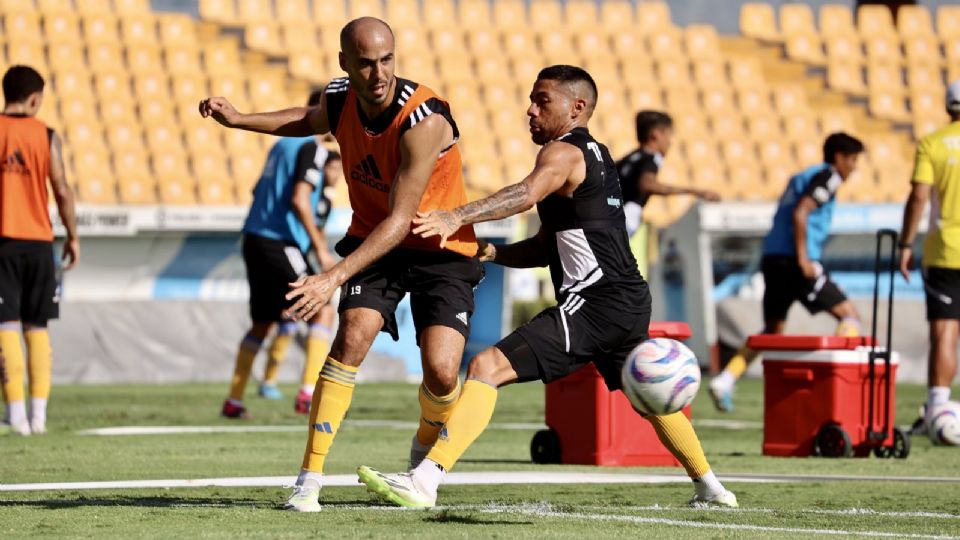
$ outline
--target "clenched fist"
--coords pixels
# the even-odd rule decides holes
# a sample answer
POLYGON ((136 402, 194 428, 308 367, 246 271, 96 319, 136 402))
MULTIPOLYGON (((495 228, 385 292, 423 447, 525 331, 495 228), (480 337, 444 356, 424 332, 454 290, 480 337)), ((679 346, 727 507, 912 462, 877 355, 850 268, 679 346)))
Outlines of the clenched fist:
POLYGON ((199 102, 199 112, 202 117, 206 118, 212 116, 217 122, 226 127, 233 127, 236 121, 241 115, 226 98, 220 97, 210 97, 199 102))

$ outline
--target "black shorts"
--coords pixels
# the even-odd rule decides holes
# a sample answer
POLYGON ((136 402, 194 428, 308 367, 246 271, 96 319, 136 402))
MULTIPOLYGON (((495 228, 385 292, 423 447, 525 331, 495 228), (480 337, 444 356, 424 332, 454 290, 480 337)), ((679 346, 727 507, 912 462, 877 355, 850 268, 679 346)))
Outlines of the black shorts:
POLYGON ((764 321, 785 321, 792 302, 799 301, 812 314, 831 309, 847 299, 841 289, 832 281, 826 271, 818 279, 810 280, 805 277, 794 256, 767 255, 762 258, 761 266, 765 284, 763 300, 763 313, 764 321))
POLYGON ((926 298, 927 321, 942 319, 960 319, 960 269, 936 267, 928 267, 923 270, 924 287, 926 298))
POLYGON ((644 284, 643 294, 647 301, 640 300, 641 313, 626 313, 622 305, 607 301, 595 301, 573 294, 566 295, 559 305, 548 308, 495 345, 507 357, 518 376, 518 382, 540 380, 547 383, 572 373, 592 361, 611 391, 621 389, 621 369, 627 357, 636 346, 647 339, 651 313, 649 294, 644 284))
MULTIPOLYGON (((397 248, 348 280, 341 290, 339 312, 354 308, 369 308, 378 311, 384 318, 383 332, 389 333, 395 341, 399 339, 395 309, 406 293, 412 294, 410 303, 417 343, 423 330, 428 327, 437 325, 453 328, 469 339, 471 316, 474 310, 474 289, 484 277, 483 265, 476 259, 448 251, 434 252, 397 248)), ((345 257, 354 251, 363 239, 347 236, 336 245, 337 253, 345 257)))
POLYGON ((60 297, 52 242, 0 238, 0 321, 20 321, 27 324, 44 325, 50 320, 58 318, 60 297))
POLYGON ((296 244, 268 238, 252 234, 244 234, 242 241, 242 254, 246 268, 250 294, 250 317, 256 323, 279 322, 284 320, 282 312, 294 303, 285 299, 285 295, 291 290, 288 284, 308 274, 317 273, 296 244))

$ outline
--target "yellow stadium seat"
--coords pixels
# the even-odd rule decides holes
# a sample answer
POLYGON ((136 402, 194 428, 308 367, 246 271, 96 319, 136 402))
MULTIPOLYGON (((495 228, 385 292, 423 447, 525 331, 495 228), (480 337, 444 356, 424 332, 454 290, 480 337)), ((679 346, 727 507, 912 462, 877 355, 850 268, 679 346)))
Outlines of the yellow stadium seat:
POLYGON ((735 105, 732 92, 729 88, 720 87, 714 88, 705 88, 701 90, 701 103, 706 110, 733 110, 735 105))
POLYGON ((125 122, 118 121, 104 125, 107 142, 113 150, 132 149, 143 149, 142 133, 138 124, 132 120, 125 122))
MULTIPOLYGON (((471 52, 476 55, 478 61, 484 57, 499 56, 502 50, 500 35, 497 31, 489 28, 476 28, 474 29, 468 29, 465 36, 467 45, 471 52)), ((493 58, 496 60, 502 64, 502 59, 498 58, 493 58)))
POLYGON ((644 58, 624 58, 618 55, 613 55, 624 59, 620 71, 623 84, 630 88, 638 86, 645 86, 653 84, 656 79, 652 63, 644 58))
POLYGON ((158 46, 156 27, 156 18, 150 13, 147 14, 127 17, 120 20, 119 24, 120 30, 120 38, 124 46, 129 47, 139 45, 154 47, 158 46))
POLYGON ((457 5, 457 11, 459 26, 463 28, 478 27, 483 27, 491 23, 490 5, 488 0, 458 0, 457 5))
POLYGON ((246 154, 258 154, 260 151, 260 143, 257 135, 239 130, 225 130, 222 134, 224 138, 225 147, 231 155, 246 154))
POLYGON ((6 44, 6 59, 11 64, 24 64, 29 65, 36 69, 42 74, 48 69, 43 47, 39 41, 36 42, 14 42, 6 44))
POLYGON ((646 86, 640 87, 628 87, 627 92, 629 110, 658 110, 663 109, 664 105, 663 97, 659 89, 646 86))
POLYGON ((825 134, 844 131, 851 132, 855 130, 855 123, 852 114, 849 109, 843 108, 829 108, 831 109, 818 110, 817 115, 820 131, 825 134))
POLYGON ((429 27, 442 27, 455 24, 456 16, 456 12, 453 0, 434 0, 423 4, 423 21, 429 27))
POLYGON ((734 57, 729 60, 730 79, 734 87, 740 89, 754 88, 765 85, 766 83, 762 68, 760 62, 754 58, 746 57, 734 57))
POLYGON ((406 27, 401 27, 394 30, 396 48, 401 51, 404 56, 410 54, 418 54, 425 51, 428 51, 430 47, 429 42, 428 35, 422 28, 406 27))
POLYGON ((239 102, 246 102, 250 100, 246 89, 246 77, 242 74, 234 73, 232 74, 216 74, 210 77, 209 86, 211 95, 225 97, 235 105, 239 102))
POLYGON ((274 5, 276 13, 276 20, 284 22, 310 22, 310 12, 307 0, 274 0, 274 5))
POLYGON ((768 139, 775 139, 779 140, 782 132, 779 119, 772 114, 755 114, 746 116, 746 122, 747 132, 755 141, 762 141, 768 139))
POLYGON ((910 107, 913 118, 930 118, 944 115, 945 107, 945 97, 941 88, 940 90, 920 91, 914 91, 909 94, 910 98, 910 107))
POLYGON ((85 15, 81 21, 85 40, 87 44, 102 43, 109 43, 119 47, 120 44, 120 38, 117 19, 111 14, 106 14, 100 13, 98 14, 85 15))
POLYGON ((232 205, 236 203, 236 199, 234 195, 234 186, 232 181, 226 175, 219 177, 200 177, 197 187, 198 197, 198 203, 205 205, 232 205))
POLYGON ((914 116, 913 123, 913 138, 918 139, 942 128, 949 120, 946 114, 942 110, 939 114, 932 116, 914 116))
POLYGON ((112 14, 112 7, 111 2, 102 0, 74 0, 76 11, 82 15, 99 14, 112 14))
POLYGON ((827 83, 829 87, 833 89, 862 95, 867 90, 863 80, 862 69, 861 65, 857 63, 836 61, 832 61, 828 64, 827 71, 827 83))
POLYGON ((87 170, 94 170, 98 168, 109 168, 111 160, 110 153, 101 144, 101 148, 86 147, 81 151, 77 151, 74 142, 72 144, 70 134, 65 141, 65 146, 69 149, 72 160, 71 166, 74 171, 87 170))
POLYGON ((172 110, 172 103, 167 97, 163 98, 137 102, 137 116, 140 122, 147 125, 160 121, 167 121, 175 116, 172 110))
POLYGON ((647 34, 648 44, 648 50, 653 58, 664 58, 676 60, 685 58, 686 56, 682 48, 676 31, 669 29, 664 29, 653 29, 647 34))
POLYGON ((195 155, 208 156, 214 157, 220 163, 220 167, 225 169, 224 158, 220 155, 224 148, 222 133, 223 129, 218 125, 212 122, 206 121, 201 121, 184 125, 184 133, 186 145, 195 155))
POLYGON ((113 152, 111 161, 114 171, 116 171, 121 178, 125 172, 141 171, 149 170, 149 164, 147 156, 143 150, 138 148, 118 150, 113 152))
POLYGON ((960 31, 960 6, 945 4, 938 6, 936 16, 937 33, 943 38, 957 35, 960 31))
POLYGON ((154 154, 163 152, 184 153, 183 139, 181 129, 174 123, 169 121, 153 123, 146 131, 146 139, 148 147, 154 154))
MULTIPOLYGON (((540 52, 546 57, 556 57, 573 56, 577 54, 574 50, 573 43, 573 38, 567 31, 562 28, 546 30, 541 31, 537 37, 537 41, 540 52)), ((566 62, 575 65, 575 62, 566 62)))
POLYGON ((788 3, 781 6, 779 14, 780 30, 785 39, 791 36, 802 35, 817 35, 817 29, 815 24, 813 12, 809 5, 802 3, 788 3))
POLYGON ((464 36, 462 31, 458 28, 451 26, 452 27, 433 29, 430 33, 430 40, 434 51, 440 56, 452 51, 466 53, 464 36))
POLYGON ((895 34, 876 34, 878 35, 867 36, 863 39, 867 55, 867 62, 889 62, 902 63, 901 47, 899 39, 895 34))
POLYGON ((286 51, 281 40, 279 25, 267 20, 251 20, 246 22, 244 29, 244 43, 247 48, 274 56, 282 56, 286 51))
POLYGON ((237 0, 237 13, 240 24, 245 24, 260 21, 274 21, 274 15, 271 0, 237 0))
POLYGON ((438 82, 440 82, 434 57, 425 53, 417 55, 405 56, 398 62, 397 74, 401 76, 429 86, 438 82))
POLYGON ((800 113, 796 114, 791 114, 783 117, 783 132, 787 139, 793 141, 808 140, 816 138, 818 128, 816 117, 812 114, 807 114, 800 113))
POLYGON ((936 92, 942 92, 944 84, 942 75, 942 71, 939 67, 928 65, 909 65, 907 71, 907 80, 908 86, 912 91, 923 90, 930 90, 936 92))
POLYGON ((96 153, 97 152, 106 152, 106 148, 102 126, 99 121, 91 118, 89 119, 73 119, 70 123, 66 125, 66 137, 65 142, 75 160, 86 152, 96 153))
POLYGON ((198 51, 192 47, 176 46, 167 47, 163 50, 164 64, 169 72, 176 75, 185 74, 193 74, 202 72, 198 51))
POLYGON ((819 27, 821 35, 826 36, 832 36, 857 33, 853 21, 853 14, 850 8, 845 5, 828 4, 820 6, 819 13, 819 27))
POLYGON ((60 115, 69 125, 76 121, 91 122, 97 122, 97 115, 96 102, 90 97, 79 95, 69 95, 59 97, 58 101, 59 103, 60 115))
POLYGON ((502 40, 504 52, 511 58, 517 58, 531 55, 532 53, 538 54, 536 45, 533 33, 520 29, 513 31, 506 31, 502 33, 502 40))
POLYGON ((687 55, 691 58, 708 58, 719 59, 722 55, 720 47, 720 40, 717 36, 717 32, 714 27, 706 24, 692 24, 686 28, 683 34, 684 44, 687 51, 687 55))
POLYGON ((725 88, 729 86, 727 78, 725 63, 719 59, 701 59, 693 61, 693 78, 697 85, 703 88, 714 88, 716 87, 725 88))
POLYGON ((159 172, 155 171, 155 174, 158 179, 159 203, 178 206, 196 204, 196 186, 194 181, 185 167, 176 170, 159 172))
POLYGON ((758 189, 763 185, 764 175, 760 167, 752 157, 750 159, 736 162, 728 166, 728 177, 734 197, 738 200, 752 202, 766 200, 765 189, 758 189))
POLYGON ((281 49, 286 55, 295 51, 307 51, 316 53, 319 45, 316 27, 306 21, 288 21, 281 25, 282 44, 281 49))
POLYGON ((785 37, 785 45, 787 56, 793 59, 814 64, 822 65, 825 61, 825 57, 823 51, 823 44, 819 36, 813 33, 807 34, 802 34, 798 33, 785 37))
POLYGON ((95 72, 99 72, 115 70, 119 67, 124 67, 124 55, 117 40, 112 42, 102 42, 88 45, 86 49, 87 63, 91 70, 95 72))
POLYGON ((677 87, 664 89, 664 103, 666 111, 673 116, 677 116, 688 113, 690 111, 701 110, 698 90, 691 87, 677 87))
POLYGON ((909 112, 907 111, 904 96, 901 92, 890 90, 879 89, 875 90, 872 89, 869 94, 868 108, 870 113, 879 118, 899 122, 907 122, 910 118, 909 112))
POLYGON ((867 82, 869 90, 886 90, 899 92, 903 92, 904 88, 904 84, 901 66, 897 64, 879 63, 872 63, 867 66, 867 82))
POLYGON ((157 16, 160 41, 166 46, 190 46, 195 47, 197 42, 196 32, 193 20, 188 15, 182 14, 163 13, 157 16))
POLYGON ((305 80, 313 84, 321 84, 328 80, 327 74, 327 68, 322 56, 318 53, 304 50, 291 52, 288 58, 288 68, 291 76, 296 78, 305 80))
POLYGON ((437 58, 437 69, 442 81, 449 83, 454 82, 469 81, 475 78, 469 57, 461 50, 457 55, 442 55, 437 58))
POLYGON ((90 98, 94 96, 91 83, 91 75, 85 68, 81 66, 68 69, 57 70, 52 77, 54 90, 59 99, 65 96, 79 96, 90 98))
MULTIPOLYGON (((599 24, 597 9, 597 2, 590 0, 566 0, 564 4, 564 19, 568 28, 581 27, 590 28, 595 27, 599 24)), ((614 3, 614 0, 607 0, 603 3, 614 3)))
POLYGON ((838 60, 848 63, 863 63, 862 43, 856 35, 850 34, 823 34, 826 36, 824 41, 827 54, 829 60, 834 61, 838 60))
POLYGON ((688 64, 682 60, 671 60, 667 58, 656 61, 654 65, 659 85, 665 89, 688 88, 692 86, 688 64))
POLYGON ((97 96, 101 101, 108 100, 131 102, 132 98, 128 73, 121 70, 106 70, 94 74, 94 86, 97 96))
POLYGON ((932 20, 929 10, 924 5, 903 5, 898 8, 896 24, 899 35, 905 40, 909 37, 926 36, 930 36, 934 34, 932 20))
POLYGON ((41 29, 40 19, 36 12, 31 10, 27 11, 13 10, 0 13, 3 23, 1 27, 3 36, 11 43, 18 42, 26 42, 30 43, 43 41, 43 37, 41 29))
MULTIPOLYGON (((822 140, 810 138, 810 139, 793 140, 793 150, 796 157, 797 161, 801 166, 805 166, 823 161, 822 148, 822 140)), ((840 131, 842 130, 831 130, 830 132, 840 131)))
POLYGON ((248 82, 248 92, 253 103, 258 109, 262 105, 266 105, 277 97, 286 95, 285 82, 281 72, 271 71, 251 73, 248 82))
POLYGON ((124 123, 136 123, 138 120, 133 104, 128 101, 112 100, 101 100, 99 105, 100 117, 104 124, 108 124, 117 122, 124 123))
POLYGON ((863 5, 858 8, 857 13, 857 24, 860 34, 866 38, 879 35, 891 35, 896 33, 893 22, 893 18, 890 7, 875 4, 873 5, 863 5))
POLYGON ((746 135, 742 116, 738 114, 730 112, 721 112, 719 113, 714 113, 709 116, 709 122, 711 133, 719 140, 731 138, 740 139, 744 139, 746 135))
POLYGON ((79 29, 78 19, 73 12, 50 12, 43 15, 43 26, 45 38, 48 43, 60 42, 81 43, 82 39, 79 29))
POLYGON ((85 168, 76 170, 77 178, 77 194, 80 201, 88 203, 107 204, 114 204, 117 200, 116 185, 116 181, 110 168, 103 166, 89 169, 85 168))
POLYGON ((383 19, 384 18, 381 1, 379 0, 350 0, 346 3, 348 4, 348 9, 350 20, 364 16, 370 16, 383 19))
POLYGON ((529 0, 529 18, 530 26, 535 30, 539 30, 564 27, 565 23, 563 13, 562 1, 558 0, 529 0))
POLYGON ((0 12, 21 11, 32 11, 35 9, 34 0, 0 0, 0 12))
POLYGON ((72 0, 36 0, 36 5, 38 10, 44 13, 56 13, 73 12, 74 9, 72 4, 72 0))
POLYGON ((630 0, 606 0, 600 3, 600 23, 604 28, 620 30, 635 28, 637 23, 636 15, 633 4, 630 0))
MULTIPOLYGON (((480 98, 480 90, 474 79, 462 79, 455 81, 447 81, 443 90, 443 98, 456 106, 459 112, 469 107, 476 107, 480 98)), ((459 114, 455 119, 463 132, 463 128, 460 124, 459 114)))
POLYGON ((120 201, 126 204, 153 204, 157 203, 157 183, 149 168, 138 169, 118 171, 117 175, 119 180, 118 185, 120 201))
POLYGON ((787 84, 779 84, 772 88, 771 93, 775 109, 782 114, 790 114, 797 111, 806 112, 809 108, 803 87, 796 84, 785 83, 787 84))
POLYGON ((385 14, 387 19, 393 27, 400 27, 415 28, 421 26, 422 17, 420 13, 418 0, 385 0, 386 6, 385 14))
POLYGON ((150 0, 113 0, 114 9, 121 18, 136 16, 146 15, 151 13, 150 0))
POLYGON ((643 34, 634 29, 621 29, 611 35, 611 43, 612 49, 616 56, 622 59, 626 62, 632 63, 638 61, 638 55, 643 55, 646 51, 646 43, 643 34))
MULTIPOLYGON (((609 35, 597 29, 586 29, 574 33, 570 38, 575 45, 578 52, 585 57, 590 56, 606 56, 610 49, 609 35)), ((541 42, 541 49, 544 43, 541 42)))
POLYGON ((669 5, 662 1, 652 0, 640 3, 637 8, 637 22, 640 29, 646 32, 662 29, 670 29, 674 28, 671 17, 669 5))
POLYGON ((62 69, 71 69, 84 65, 86 61, 80 49, 74 44, 63 42, 50 44, 47 48, 47 64, 55 71, 62 69))
POLYGON ((239 25, 240 21, 237 12, 236 5, 234 0, 199 0, 198 7, 200 18, 204 20, 226 25, 239 25))
POLYGON ((898 137, 891 134, 874 134, 864 138, 864 142, 872 163, 877 166, 901 163, 906 159, 906 155, 898 137))
POLYGON ((778 137, 772 136, 761 139, 757 139, 757 150, 759 154, 761 163, 767 166, 774 164, 780 164, 786 166, 787 169, 794 169, 796 164, 789 144, 778 137))
POLYGON ((235 42, 230 40, 220 40, 204 44, 201 52, 204 69, 208 74, 229 74, 237 72, 241 66, 239 51, 235 42))
POLYGON ((493 3, 492 12, 494 26, 505 31, 511 29, 520 27, 527 28, 527 16, 525 3, 521 0, 499 0, 493 3))
POLYGON ((772 109, 769 89, 764 84, 753 87, 748 87, 736 89, 735 94, 735 100, 738 110, 745 115, 762 114, 770 113, 772 109))
POLYGON ((914 36, 904 38, 904 46, 905 54, 908 66, 927 65, 932 65, 939 66, 944 64, 944 56, 940 51, 940 44, 936 38, 932 35, 914 36))
POLYGON ((774 12, 773 8, 769 4, 763 3, 745 3, 740 6, 739 21, 740 33, 745 36, 767 41, 776 41, 780 39, 780 34, 777 30, 774 12))

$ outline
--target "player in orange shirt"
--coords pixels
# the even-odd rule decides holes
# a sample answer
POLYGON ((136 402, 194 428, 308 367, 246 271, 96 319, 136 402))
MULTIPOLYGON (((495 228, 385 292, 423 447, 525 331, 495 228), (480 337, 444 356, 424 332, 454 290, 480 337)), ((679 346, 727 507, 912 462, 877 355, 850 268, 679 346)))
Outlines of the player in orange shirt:
POLYGON ((5 422, 19 435, 41 434, 46 432, 46 407, 50 392, 52 358, 47 322, 59 316, 59 292, 52 248, 54 237, 48 209, 47 180, 51 182, 56 203, 67 234, 63 248, 64 269, 72 268, 79 259, 79 243, 77 235, 73 193, 66 181, 61 142, 55 132, 35 117, 43 100, 44 81, 38 72, 27 66, 18 65, 7 69, 2 82, 5 104, 0 119, 0 376, 6 408, 5 422), (24 388, 24 374, 29 369, 31 408, 29 421, 27 417, 24 388), (24 361, 20 338, 21 330, 27 344, 28 362, 24 361))
POLYGON ((346 237, 335 247, 344 258, 327 272, 297 280, 287 298, 294 302, 286 313, 304 321, 314 316, 339 286, 343 288, 339 305, 340 325, 314 393, 310 416, 309 437, 300 476, 286 507, 297 511, 318 511, 324 461, 352 398, 356 373, 379 330, 398 338, 394 310, 405 294, 410 292, 412 315, 421 351, 424 376, 420 390, 421 424, 412 442, 410 461, 415 467, 434 444, 459 394, 458 372, 474 306, 473 289, 484 276, 472 227, 466 225, 451 235, 442 248, 437 238, 424 239, 410 233, 412 220, 418 211, 455 208, 467 202, 458 143, 459 133, 447 103, 427 87, 395 75, 394 35, 387 23, 368 16, 349 22, 341 31, 339 62, 348 77, 331 81, 318 107, 289 109, 268 113, 240 114, 224 97, 207 98, 200 103, 200 113, 228 127, 282 136, 302 136, 331 132, 340 145, 353 215, 346 237))

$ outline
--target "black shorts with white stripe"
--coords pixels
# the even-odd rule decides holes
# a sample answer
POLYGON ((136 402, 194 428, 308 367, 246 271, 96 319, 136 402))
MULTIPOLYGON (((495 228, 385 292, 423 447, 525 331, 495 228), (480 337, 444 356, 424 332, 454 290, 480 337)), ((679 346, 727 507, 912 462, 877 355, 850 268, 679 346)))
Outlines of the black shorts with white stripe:
POLYGON ((559 305, 547 309, 501 340, 496 346, 507 357, 518 376, 518 382, 540 380, 547 383, 565 376, 592 362, 603 377, 610 391, 621 387, 620 371, 627 357, 634 348, 647 338, 650 319, 649 294, 639 313, 625 313, 623 306, 574 294, 563 296, 559 305))
POLYGON ((960 319, 960 269, 940 267, 927 267, 923 271, 924 286, 926 298, 926 308, 928 321, 947 319, 960 319))
POLYGON ((283 320, 282 311, 294 303, 285 299, 285 295, 290 291, 289 284, 308 274, 313 274, 317 272, 295 244, 251 234, 244 234, 242 241, 242 253, 245 264, 250 293, 249 307, 251 319, 255 322, 279 322, 283 320))

